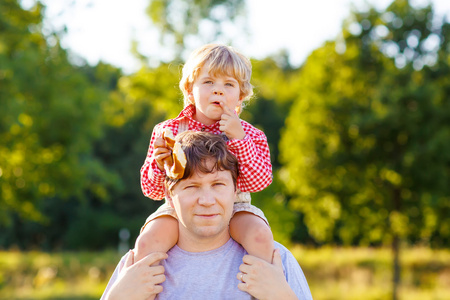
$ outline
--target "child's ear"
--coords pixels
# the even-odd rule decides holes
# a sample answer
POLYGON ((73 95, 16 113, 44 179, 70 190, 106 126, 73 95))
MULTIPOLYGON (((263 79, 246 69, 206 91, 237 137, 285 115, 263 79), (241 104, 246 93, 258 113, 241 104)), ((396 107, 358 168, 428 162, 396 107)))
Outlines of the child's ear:
POLYGON ((194 96, 192 91, 188 91, 188 98, 190 103, 195 104, 195 101, 194 96))
POLYGON ((238 101, 237 105, 236 106, 235 110, 238 115, 242 112, 242 104, 244 99, 242 96, 238 101))
POLYGON ((169 192, 165 186, 164 189, 165 198, 167 201, 170 207, 174 208, 173 202, 172 200, 170 190, 169 192))

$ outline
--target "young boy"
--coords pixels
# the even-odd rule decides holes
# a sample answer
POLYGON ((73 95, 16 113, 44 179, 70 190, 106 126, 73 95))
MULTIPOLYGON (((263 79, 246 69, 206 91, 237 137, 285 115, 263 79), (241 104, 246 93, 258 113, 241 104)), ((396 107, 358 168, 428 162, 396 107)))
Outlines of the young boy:
MULTIPOLYGON (((164 180, 167 173, 164 168, 164 161, 172 155, 172 148, 164 141, 163 134, 169 127, 174 136, 185 130, 204 131, 223 135, 230 151, 238 158, 239 166, 238 188, 241 192, 234 206, 234 214, 230 223, 230 233, 233 239, 242 245, 248 253, 271 262, 273 251, 273 236, 262 211, 250 204, 250 192, 261 191, 272 182, 272 169, 268 144, 264 133, 238 117, 242 109, 243 102, 249 100, 253 93, 251 82, 251 63, 247 58, 229 46, 209 44, 195 50, 184 65, 180 88, 184 95, 184 108, 177 118, 167 120, 154 127, 146 159, 141 169, 141 185, 144 195, 155 200, 164 199, 164 180)), ((136 242, 136 261, 153 252, 166 252, 176 244, 178 237, 178 226, 175 212, 165 203, 148 218, 136 242)))

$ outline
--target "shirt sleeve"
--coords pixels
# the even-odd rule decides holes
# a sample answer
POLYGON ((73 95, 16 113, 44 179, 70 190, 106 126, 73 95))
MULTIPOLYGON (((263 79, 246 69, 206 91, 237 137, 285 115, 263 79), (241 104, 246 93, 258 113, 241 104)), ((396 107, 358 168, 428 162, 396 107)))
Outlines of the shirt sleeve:
POLYGON ((235 139, 228 141, 228 149, 237 157, 239 164, 239 169, 238 188, 243 192, 257 192, 262 190, 272 183, 272 167, 270 159, 270 152, 266 136, 262 131, 257 129, 246 122, 241 121, 246 134, 245 138, 241 140, 235 139))
POLYGON ((119 274, 122 269, 129 254, 129 252, 123 256, 118 264, 115 269, 104 291, 100 299, 101 300, 107 299, 106 298, 106 297, 109 291, 116 281, 117 281, 118 277, 119 274))
POLYGON ((300 300, 313 300, 312 295, 308 284, 305 276, 299 264, 295 258, 289 250, 279 243, 275 242, 275 247, 280 249, 280 252, 283 264, 283 268, 285 273, 286 279, 289 285, 296 295, 300 300))
POLYGON ((154 148, 153 145, 156 138, 162 135, 162 130, 163 126, 160 124, 155 126, 150 141, 146 158, 143 165, 140 170, 141 178, 141 187, 142 191, 145 196, 155 200, 160 200, 164 198, 164 192, 163 187, 165 175, 163 172, 161 172, 157 166, 156 161, 153 157, 154 148))

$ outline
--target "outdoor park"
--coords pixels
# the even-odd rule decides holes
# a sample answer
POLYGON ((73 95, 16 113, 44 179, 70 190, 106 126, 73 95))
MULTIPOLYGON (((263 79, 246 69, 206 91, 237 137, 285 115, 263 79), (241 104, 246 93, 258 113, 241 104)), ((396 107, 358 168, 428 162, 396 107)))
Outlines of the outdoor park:
MULTIPOLYGON (((254 96, 239 117, 265 132, 269 143, 274 177, 270 187, 252 195, 252 203, 263 210, 268 219, 275 238, 289 248, 303 269, 314 299, 450 299, 450 22, 437 16, 432 5, 415 6, 413 1, 395 0, 384 9, 350 10, 337 38, 325 42, 311 53, 301 66, 293 66, 286 51, 260 59, 252 59, 254 96)), ((138 71, 128 73, 106 62, 90 65, 61 46, 60 39, 64 32, 48 32, 43 25, 45 6, 39 2, 25 9, 19 0, 1 0, 0 8, 0 299, 99 299, 120 257, 133 246, 143 222, 161 204, 142 195, 139 171, 144 160, 153 127, 166 119, 176 117, 183 107, 179 83, 184 50, 189 41, 211 42, 198 36, 199 24, 206 21, 214 24, 214 36, 226 40, 221 23, 245 16, 246 0, 226 1, 149 0, 147 12, 152 24, 162 33, 161 48, 170 40, 174 56, 172 60, 153 63, 134 46, 133 52, 142 64, 138 71), (186 26, 180 26, 173 17, 172 7, 183 7, 186 26)))

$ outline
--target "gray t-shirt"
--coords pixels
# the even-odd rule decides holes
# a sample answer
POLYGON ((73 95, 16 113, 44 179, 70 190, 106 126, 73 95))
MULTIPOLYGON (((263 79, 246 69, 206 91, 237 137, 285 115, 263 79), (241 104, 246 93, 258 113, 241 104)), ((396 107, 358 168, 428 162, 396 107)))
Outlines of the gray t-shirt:
MULTIPOLYGON (((162 263, 165 268, 166 281, 162 283, 164 290, 156 298, 161 300, 166 299, 176 300, 181 299, 252 299, 248 293, 240 291, 237 286, 240 282, 237 278, 239 267, 242 263, 242 257, 248 253, 241 246, 231 238, 227 243, 215 250, 204 252, 188 252, 183 250, 177 246, 173 247, 168 253, 168 258, 162 263)), ((287 281, 299 299, 312 299, 308 284, 301 268, 292 254, 282 245, 276 242, 274 247, 279 248, 287 281)), ((117 272, 127 257, 124 256, 109 282, 105 293, 117 277, 117 272)))

